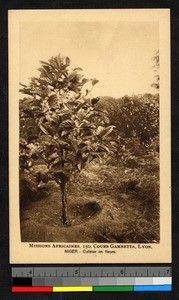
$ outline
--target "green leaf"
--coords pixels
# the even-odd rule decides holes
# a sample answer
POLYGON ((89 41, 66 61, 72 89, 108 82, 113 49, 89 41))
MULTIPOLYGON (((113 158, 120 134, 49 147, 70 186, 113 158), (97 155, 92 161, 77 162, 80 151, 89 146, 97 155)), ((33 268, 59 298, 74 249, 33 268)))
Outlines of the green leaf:
POLYGON ((52 115, 51 118, 52 123, 58 124, 59 122, 58 118, 56 116, 52 115))
POLYGON ((58 114, 60 116, 71 115, 71 113, 69 109, 63 109, 59 111, 58 114))
POLYGON ((27 88, 27 86, 21 83, 19 83, 20 85, 26 88, 27 88))
POLYGON ((30 90, 32 89, 25 88, 23 89, 18 90, 24 94, 26 94, 32 96, 34 93, 30 90))
POLYGON ((39 106, 32 106, 32 110, 36 112, 39 112, 39 106))
POLYGON ((19 142, 20 146, 26 149, 28 149, 26 140, 22 138, 21 137, 19 142))
POLYGON ((98 147, 101 149, 105 150, 106 152, 110 152, 110 149, 105 145, 102 144, 98 147))
POLYGON ((96 134, 99 135, 100 135, 101 131, 102 133, 105 128, 103 126, 99 126, 96 131, 96 134))
POLYGON ((50 106, 54 106, 57 102, 57 97, 54 93, 53 95, 49 96, 47 102, 48 100, 48 102, 50 106))
POLYGON ((100 101, 99 97, 98 97, 91 99, 91 103, 93 106, 98 103, 99 99, 100 101))
POLYGON ((45 146, 45 155, 48 156, 54 153, 56 149, 55 149, 54 145, 50 144, 48 145, 47 143, 45 146))
POLYGON ((38 136, 34 135, 33 136, 29 136, 28 139, 28 143, 30 143, 34 142, 38 140, 38 136))
POLYGON ((61 138, 58 142, 59 145, 64 146, 65 149, 65 146, 69 145, 68 144, 68 143, 64 141, 63 141, 61 138))
POLYGON ((36 69, 40 72, 44 72, 44 70, 45 69, 41 68, 36 69))
POLYGON ((35 160, 37 160, 39 157, 40 156, 36 153, 32 153, 31 158, 35 160))
POLYGON ((33 112, 32 111, 28 109, 24 109, 23 112, 23 116, 25 114, 27 116, 33 118, 34 116, 33 112))
POLYGON ((80 162, 78 162, 77 165, 79 171, 81 171, 81 169, 82 163, 80 162))
POLYGON ((66 57, 66 66, 69 66, 71 62, 69 57, 66 57))
POLYGON ((41 64, 49 66, 49 63, 44 61, 40 61, 41 64))
POLYGON ((74 126, 74 122, 70 120, 66 120, 64 121, 60 124, 60 128, 73 128, 74 126))
POLYGON ((62 137, 71 133, 71 130, 66 130, 62 131, 61 135, 62 137))
POLYGON ((83 78, 81 82, 83 85, 87 83, 88 81, 89 83, 89 80, 85 78, 83 78))
POLYGON ((113 131, 114 127, 115 126, 109 126, 105 128, 103 126, 99 126, 96 133, 97 133, 98 136, 102 137, 106 137, 107 136, 113 131))
POLYGON ((93 86, 99 82, 97 79, 93 79, 92 82, 92 84, 93 86))
POLYGON ((43 124, 39 124, 39 126, 43 133, 46 133, 44 134, 49 135, 48 131, 41 125, 43 124))
POLYGON ((61 68, 62 62, 61 58, 61 54, 59 52, 59 54, 56 58, 57 64, 58 62, 58 67, 61 68))
POLYGON ((83 71, 83 69, 78 67, 76 68, 72 69, 75 71, 83 71))

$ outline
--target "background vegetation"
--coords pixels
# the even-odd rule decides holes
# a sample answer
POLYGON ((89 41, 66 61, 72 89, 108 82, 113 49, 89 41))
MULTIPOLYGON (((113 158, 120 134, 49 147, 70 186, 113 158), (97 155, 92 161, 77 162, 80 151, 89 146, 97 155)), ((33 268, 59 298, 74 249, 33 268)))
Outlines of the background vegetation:
POLYGON ((90 81, 92 89, 97 82, 96 78, 88 80, 81 76, 81 68, 70 71, 69 66, 71 61, 58 55, 59 65, 54 66, 54 58, 48 62, 42 62, 43 68, 39 69, 41 76, 32 80, 29 86, 23 86, 22 92, 28 94, 28 98, 20 99, 20 200, 22 241, 93 242, 150 243, 159 241, 159 94, 150 94, 127 96, 117 99, 110 97, 91 98, 88 88, 83 92, 86 83, 90 81), (63 191, 61 182, 65 183, 65 190, 68 200, 68 223, 64 215, 64 206, 60 199, 59 190, 60 185, 63 199, 63 191), (80 131, 76 130, 78 126, 71 123, 84 114, 80 121, 80 131), (62 158, 62 150, 66 151, 65 164, 62 158), (66 107, 71 110, 71 114, 64 111, 66 107), (90 112, 91 120, 85 118, 90 112), (81 142, 74 145, 74 139, 81 142), (56 139, 54 143, 54 136, 57 132, 56 139), (49 105, 44 106, 45 100, 49 105), (67 71, 64 77, 63 71, 67 71), (85 121, 85 127, 81 125, 85 121), (55 145, 58 139, 58 147, 55 145))

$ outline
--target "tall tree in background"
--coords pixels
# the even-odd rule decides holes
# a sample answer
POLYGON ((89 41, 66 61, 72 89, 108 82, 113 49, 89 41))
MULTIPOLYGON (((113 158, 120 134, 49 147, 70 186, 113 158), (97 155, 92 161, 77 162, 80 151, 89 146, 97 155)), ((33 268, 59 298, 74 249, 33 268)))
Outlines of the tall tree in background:
POLYGON ((99 108, 104 109, 104 108, 108 111, 108 115, 110 120, 110 124, 115 125, 116 131, 121 137, 128 138, 136 137, 145 148, 148 148, 154 140, 158 137, 159 131, 159 97, 156 93, 156 95, 146 94, 141 95, 125 96, 117 99, 108 97, 102 97, 97 105, 99 108))
POLYGON ((33 174, 36 177, 40 176, 42 181, 54 180, 58 185, 61 191, 62 211, 62 220, 64 225, 68 225, 67 212, 67 185, 69 181, 73 179, 76 173, 81 171, 85 166, 95 159, 101 159, 106 152, 111 153, 115 148, 115 142, 112 141, 110 136, 115 126, 109 125, 109 121, 106 111, 95 109, 95 105, 99 99, 97 98, 90 99, 90 93, 94 86, 99 80, 84 78, 81 68, 70 68, 70 58, 59 55, 51 58, 48 62, 41 61, 42 67, 38 69, 41 72, 39 78, 32 78, 28 86, 21 84, 23 87, 20 91, 30 97, 20 100, 20 168, 25 172, 33 174), (47 168, 47 174, 43 175, 39 172, 35 172, 35 166, 38 159, 42 159, 47 168), (90 84, 90 89, 85 88, 86 83, 90 84))
POLYGON ((159 90, 160 84, 159 68, 160 66, 159 54, 159 50, 158 49, 155 53, 154 57, 153 58, 154 62, 154 66, 153 66, 155 74, 155 82, 151 84, 151 86, 157 89, 158 90, 159 90))

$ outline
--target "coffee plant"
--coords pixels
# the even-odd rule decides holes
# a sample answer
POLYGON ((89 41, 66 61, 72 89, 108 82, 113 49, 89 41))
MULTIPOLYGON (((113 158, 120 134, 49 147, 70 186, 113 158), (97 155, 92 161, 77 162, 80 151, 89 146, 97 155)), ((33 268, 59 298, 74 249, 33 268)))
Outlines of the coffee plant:
POLYGON ((112 140, 111 134, 114 130, 114 126, 109 124, 109 119, 106 111, 94 108, 100 98, 91 98, 90 93, 99 80, 93 79, 86 79, 82 73, 82 68, 70 68, 70 58, 59 55, 41 63, 41 68, 39 68, 40 76, 32 78, 28 86, 21 84, 20 92, 29 96, 20 100, 20 153, 19 158, 21 171, 26 172, 46 183, 50 180, 55 181, 58 185, 61 192, 62 210, 62 220, 64 225, 68 225, 67 207, 68 209, 67 192, 68 182, 74 179, 76 174, 82 170, 93 160, 101 160, 105 153, 112 153, 116 149, 115 141, 112 140), (44 173, 36 171, 35 167, 39 158, 48 170, 44 173), (85 88, 87 83, 90 88, 85 88))

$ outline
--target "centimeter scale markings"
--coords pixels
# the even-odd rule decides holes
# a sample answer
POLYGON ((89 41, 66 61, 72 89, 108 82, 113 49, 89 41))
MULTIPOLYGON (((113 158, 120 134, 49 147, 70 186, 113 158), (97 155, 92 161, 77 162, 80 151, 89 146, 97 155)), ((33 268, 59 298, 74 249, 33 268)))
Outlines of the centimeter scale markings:
POLYGON ((135 291, 171 291, 172 287, 171 267, 124 267, 119 267, 30 267, 32 268, 22 267, 12 268, 12 280, 13 284, 12 291, 15 292, 53 292, 86 291, 135 291))

